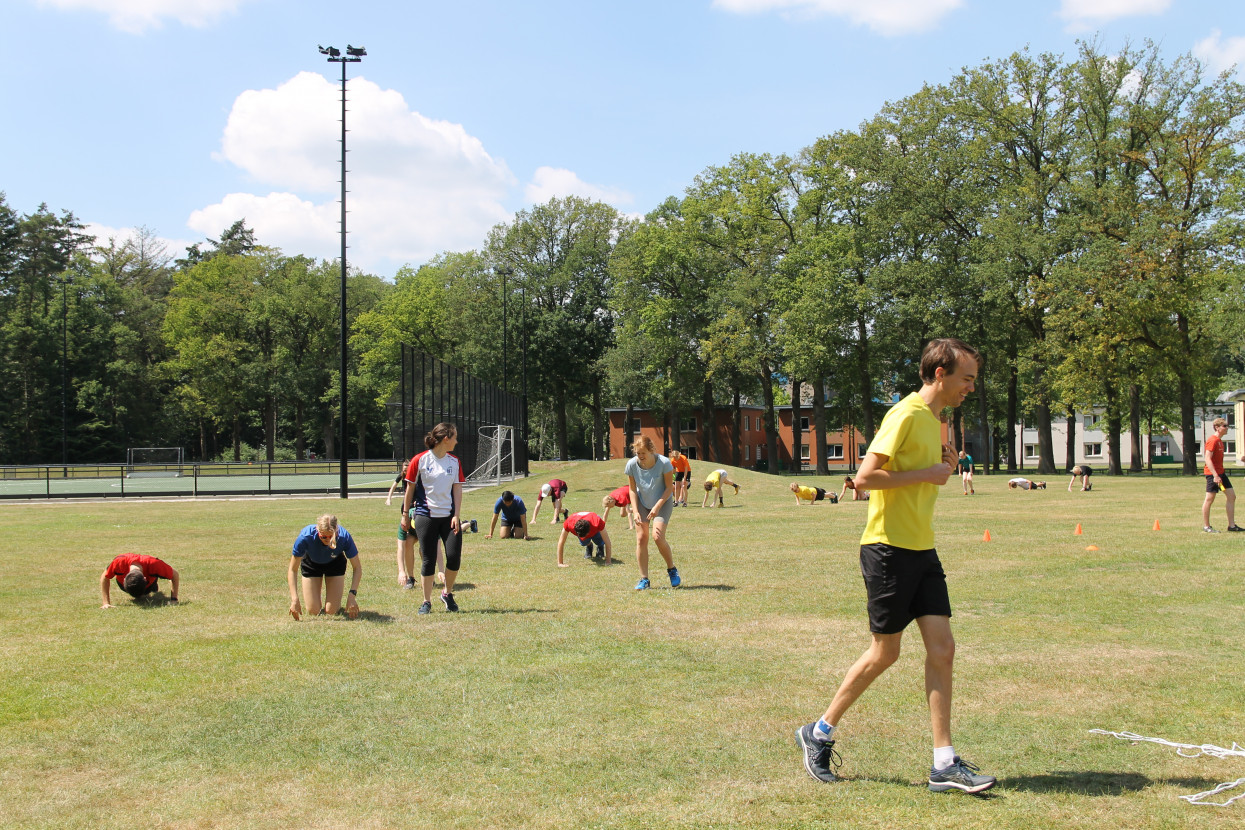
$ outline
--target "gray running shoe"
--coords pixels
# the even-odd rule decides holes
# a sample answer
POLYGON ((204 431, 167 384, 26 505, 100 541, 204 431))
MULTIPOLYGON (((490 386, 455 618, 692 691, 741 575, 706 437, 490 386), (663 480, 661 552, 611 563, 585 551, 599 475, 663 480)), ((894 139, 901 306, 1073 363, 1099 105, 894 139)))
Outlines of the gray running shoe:
POLYGON ((831 740, 822 742, 814 737, 815 724, 807 724, 795 731, 797 745, 803 750, 805 770, 815 779, 829 783, 841 780, 834 772, 841 766, 841 759, 833 749, 835 742, 831 740))
POLYGON ((419 607, 417 613, 420 615, 426 615, 430 613, 431 609, 431 605, 430 601, 424 601, 419 607))
POLYGON ((1203 528, 1203 532, 1208 533, 1218 533, 1220 532, 1212 527, 1206 526, 1203 528))
POLYGON ((954 789, 973 794, 979 793, 989 789, 997 783, 994 777, 979 774, 979 768, 957 756, 950 766, 942 770, 931 769, 928 788, 933 792, 942 792, 954 789))

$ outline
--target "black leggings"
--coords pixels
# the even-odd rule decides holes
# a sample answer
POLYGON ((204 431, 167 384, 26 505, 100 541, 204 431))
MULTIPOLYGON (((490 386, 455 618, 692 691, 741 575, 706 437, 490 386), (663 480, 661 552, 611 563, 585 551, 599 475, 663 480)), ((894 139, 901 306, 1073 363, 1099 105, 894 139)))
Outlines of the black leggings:
POLYGON ((452 516, 432 517, 417 515, 415 519, 415 528, 418 539, 421 559, 421 575, 425 577, 434 576, 439 542, 444 542, 446 570, 456 572, 460 569, 462 540, 461 524, 457 533, 451 531, 452 516))

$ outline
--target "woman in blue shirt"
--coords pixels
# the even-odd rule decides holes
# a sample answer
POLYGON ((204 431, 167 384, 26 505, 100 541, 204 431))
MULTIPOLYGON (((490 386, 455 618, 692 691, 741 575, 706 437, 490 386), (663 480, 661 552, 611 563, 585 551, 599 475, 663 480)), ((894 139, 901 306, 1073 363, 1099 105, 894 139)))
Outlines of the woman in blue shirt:
POLYGON ((681 578, 673 561, 671 548, 666 538, 666 529, 673 510, 673 467, 668 458, 656 453, 652 439, 642 435, 632 445, 634 455, 627 463, 625 469, 629 484, 629 495, 636 514, 637 558, 640 574, 635 590, 644 590, 650 587, 648 572, 648 543, 651 536, 666 564, 672 588, 681 585, 681 578))
POLYGON ((359 610, 356 597, 362 574, 357 548, 350 534, 344 527, 340 527, 336 516, 328 514, 320 516, 316 523, 304 527, 294 543, 288 573, 288 579, 291 603, 289 612, 295 620, 300 619, 302 613, 297 582, 301 573, 302 595, 308 615, 315 616, 320 613, 322 599, 324 611, 331 616, 336 614, 341 604, 346 566, 349 561, 352 571, 352 583, 346 603, 346 613, 352 620, 358 616, 359 610))

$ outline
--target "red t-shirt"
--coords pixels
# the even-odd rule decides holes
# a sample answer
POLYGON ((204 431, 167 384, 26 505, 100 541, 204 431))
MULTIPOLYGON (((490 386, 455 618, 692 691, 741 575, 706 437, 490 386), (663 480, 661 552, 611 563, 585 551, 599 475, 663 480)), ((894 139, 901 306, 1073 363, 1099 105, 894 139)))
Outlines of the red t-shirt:
POLYGON ((622 486, 613 491, 609 494, 617 506, 626 506, 630 504, 629 486, 622 486))
POLYGON ((1223 459, 1224 455, 1224 443, 1218 434, 1214 432, 1206 441, 1204 449, 1204 474, 1209 476, 1218 475, 1224 475, 1223 459))
POLYGON ((589 532, 582 536, 577 536, 581 539, 587 539, 599 533, 605 529, 605 522, 600 516, 592 512, 582 512, 571 514, 564 523, 564 529, 571 534, 575 534, 575 524, 582 519, 586 519, 590 526, 589 532))
POLYGON ((110 564, 106 572, 106 578, 115 577, 119 586, 121 586, 132 565, 139 565, 149 585, 154 584, 158 578, 173 579, 173 569, 160 559, 150 556, 130 553, 117 556, 110 564))

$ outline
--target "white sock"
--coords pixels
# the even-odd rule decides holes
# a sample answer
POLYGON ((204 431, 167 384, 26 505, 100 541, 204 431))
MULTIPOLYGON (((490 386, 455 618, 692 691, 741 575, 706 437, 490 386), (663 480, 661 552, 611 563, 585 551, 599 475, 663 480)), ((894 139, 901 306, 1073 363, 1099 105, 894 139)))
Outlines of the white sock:
POLYGON ((820 718, 814 728, 813 736, 820 741, 828 741, 832 739, 836 727, 827 724, 820 718))
POLYGON ((937 747, 933 749, 933 767, 936 771, 945 769, 953 764, 956 754, 953 746, 937 747))

